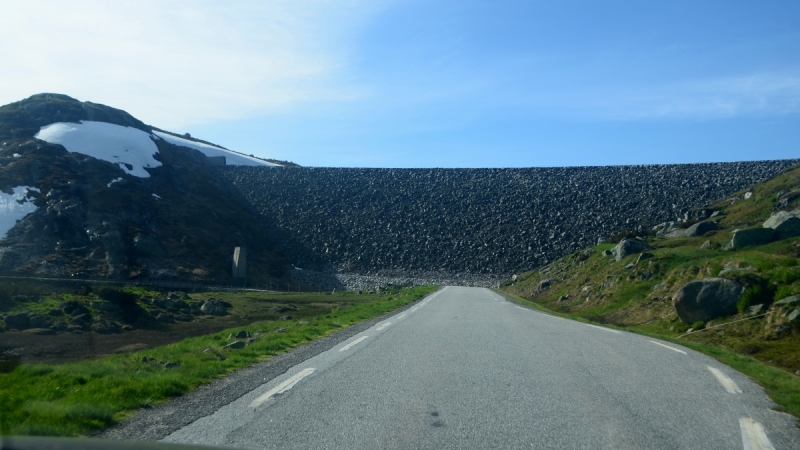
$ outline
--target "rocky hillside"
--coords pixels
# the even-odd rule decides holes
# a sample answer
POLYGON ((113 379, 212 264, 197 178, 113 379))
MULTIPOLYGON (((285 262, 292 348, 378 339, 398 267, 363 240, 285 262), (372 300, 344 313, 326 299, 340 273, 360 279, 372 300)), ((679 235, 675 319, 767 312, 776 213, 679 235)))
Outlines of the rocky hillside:
POLYGON ((584 248, 537 270, 526 272, 503 283, 502 289, 551 310, 599 322, 725 349, 753 357, 765 363, 800 374, 800 231, 800 165, 770 179, 692 212, 693 219, 680 223, 667 222, 637 233, 621 233, 613 242, 584 248))
POLYGON ((287 276, 288 262, 275 251, 274 233, 270 233, 260 217, 226 191, 210 172, 208 152, 241 159, 244 163, 265 165, 269 163, 183 136, 172 135, 145 124, 121 110, 54 94, 41 94, 0 108, 0 273, 31 276, 130 279, 178 279, 209 283, 229 283, 232 253, 235 246, 248 246, 248 276, 253 283, 287 276))
POLYGON ((220 171, 221 178, 276 226, 303 244, 284 250, 296 265, 306 269, 335 268, 338 272, 393 276, 399 279, 410 274, 437 272, 445 279, 475 280, 463 274, 508 275, 538 267, 626 228, 632 230, 683 217, 691 207, 701 206, 773 175, 797 162, 796 160, 710 164, 512 169, 371 169, 303 168, 280 172, 257 167, 227 167, 220 171))

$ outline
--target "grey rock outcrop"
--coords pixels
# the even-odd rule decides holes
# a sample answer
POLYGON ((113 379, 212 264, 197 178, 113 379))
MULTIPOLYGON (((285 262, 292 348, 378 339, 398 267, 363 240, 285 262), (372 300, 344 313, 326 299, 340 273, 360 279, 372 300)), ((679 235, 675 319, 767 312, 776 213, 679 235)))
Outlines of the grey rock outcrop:
POLYGON ((770 228, 752 228, 754 229, 736 230, 734 231, 732 239, 726 248, 739 248, 751 246, 767 244, 773 240, 774 230, 770 228))
POLYGON ((774 239, 778 240, 798 236, 800 236, 800 210, 795 210, 791 212, 779 211, 774 213, 763 223, 763 227, 775 230, 774 231, 774 239))
POLYGON ((800 295, 794 295, 787 297, 777 301, 774 304, 777 306, 793 306, 798 305, 799 302, 800 304, 800 295))
POLYGON ((222 347, 222 349, 228 350, 233 349, 240 349, 245 347, 245 342, 240 340, 237 340, 227 345, 222 347))
POLYGON ((745 287, 735 282, 722 278, 709 278, 701 280, 689 282, 677 291, 672 302, 680 319, 685 323, 690 324, 700 321, 704 322, 719 317, 737 313, 736 305, 745 287))
POLYGON ((710 231, 714 231, 719 229, 717 223, 712 221, 707 221, 705 222, 700 222, 693 225, 686 229, 684 236, 691 237, 702 236, 706 233, 710 231))
POLYGON ((17 314, 11 314, 5 317, 5 323, 11 327, 14 328, 23 330, 29 328, 29 322, 30 316, 26 313, 19 313, 17 314))
POLYGON ((651 250, 655 248, 646 242, 634 239, 624 239, 611 250, 614 255, 616 261, 619 261, 625 257, 632 254, 640 253, 646 250, 651 250))
POLYGON ((222 303, 218 301, 214 300, 207 300, 202 306, 200 310, 209 315, 219 316, 223 316, 227 314, 227 310, 226 306, 222 303))
POLYGON ((172 314, 166 313, 159 313, 156 317, 156 318, 159 322, 164 323, 170 324, 175 323, 175 318, 172 314))
POLYGON ((35 314, 30 316, 28 323, 28 326, 32 328, 48 328, 52 326, 50 319, 45 316, 35 314))

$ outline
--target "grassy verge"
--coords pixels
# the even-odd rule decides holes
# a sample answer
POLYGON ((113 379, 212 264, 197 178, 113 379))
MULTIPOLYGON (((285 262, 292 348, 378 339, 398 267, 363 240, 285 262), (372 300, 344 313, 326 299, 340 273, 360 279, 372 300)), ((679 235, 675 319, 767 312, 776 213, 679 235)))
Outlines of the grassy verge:
MULTIPOLYGON (((604 323, 596 323, 611 328, 615 328, 644 335, 679 344, 710 356, 748 376, 764 389, 766 394, 779 406, 779 410, 800 418, 800 378, 788 372, 755 359, 726 349, 658 333, 637 327, 610 326, 604 323)), ((586 323, 592 322, 584 318, 573 314, 553 311, 532 301, 507 292, 498 290, 498 293, 512 298, 519 303, 530 306, 535 309, 549 314, 586 323)))
MULTIPOLYGON (((187 392, 214 379, 286 351, 298 345, 326 335, 337 329, 384 314, 414 301, 433 291, 436 287, 428 286, 395 291, 360 303, 356 295, 345 295, 346 307, 329 309, 323 314, 285 321, 265 321, 184 340, 176 343, 139 352, 106 357, 94 360, 56 365, 36 364, 23 364, 10 373, 0 374, 0 433, 16 435, 49 435, 70 436, 87 435, 114 424, 137 409, 158 403, 187 392), (230 343, 229 334, 247 330, 254 338, 246 347, 236 350, 222 349, 230 343)), ((319 294, 319 301, 329 303, 343 300, 338 297, 319 294)))

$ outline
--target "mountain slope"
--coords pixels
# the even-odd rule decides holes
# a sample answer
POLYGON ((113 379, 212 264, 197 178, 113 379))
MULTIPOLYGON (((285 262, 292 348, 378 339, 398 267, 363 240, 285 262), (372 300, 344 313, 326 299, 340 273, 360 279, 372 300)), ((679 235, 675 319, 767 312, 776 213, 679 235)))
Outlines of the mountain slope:
MULTIPOLYGON (((201 144, 188 138, 166 139, 152 133, 158 131, 120 110, 55 94, 41 94, 0 108, 0 205, 0 215, 5 216, 5 228, 0 230, 0 273, 60 277, 75 275, 102 278, 175 278, 211 283, 229 283, 231 258, 234 246, 248 246, 248 277, 253 282, 286 277, 288 264, 276 251, 272 236, 263 220, 225 190, 213 176, 208 157, 197 149, 201 144), (18 223, 22 211, 28 214, 18 223)), ((217 152, 214 156, 227 153, 234 159, 242 157, 227 150, 202 143, 217 152)), ((276 165, 248 157, 253 164, 276 165)))
POLYGON ((800 375, 800 321, 791 313, 799 302, 791 299, 800 293, 800 236, 775 239, 768 243, 729 248, 734 231, 748 229, 763 230, 763 224, 773 213, 800 208, 800 166, 795 166, 762 183, 710 204, 707 209, 694 211, 695 218, 676 224, 662 224, 654 230, 646 230, 637 234, 655 248, 643 253, 639 251, 617 260, 606 253, 621 239, 633 237, 634 233, 619 233, 612 242, 586 248, 561 258, 542 268, 524 273, 501 284, 504 291, 530 300, 545 308, 590 320, 722 348, 745 355, 800 375), (688 323, 681 319, 674 305, 677 292, 691 282, 722 277, 740 284, 745 288, 732 313, 725 313, 712 319, 688 323), (697 236, 685 236, 687 230, 710 212, 717 214, 710 219, 719 227, 697 236), (665 233, 671 226, 678 229, 665 233))

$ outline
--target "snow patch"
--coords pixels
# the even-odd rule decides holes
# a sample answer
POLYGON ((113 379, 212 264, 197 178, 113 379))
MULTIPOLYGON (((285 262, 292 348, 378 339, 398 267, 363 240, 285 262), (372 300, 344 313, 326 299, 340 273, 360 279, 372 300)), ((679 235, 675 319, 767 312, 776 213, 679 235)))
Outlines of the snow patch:
POLYGON ((185 139, 166 133, 157 131, 153 131, 154 135, 174 145, 182 146, 195 149, 210 157, 219 156, 224 156, 226 159, 226 165, 268 166, 282 167, 282 166, 255 158, 210 145, 185 139))
POLYGON ((37 206, 27 199, 29 191, 40 192, 38 188, 26 186, 12 187, 13 194, 10 194, 0 191, 0 239, 5 238, 9 230, 15 226, 17 222, 29 214, 37 210, 37 206))
POLYGON ((150 194, 155 198, 159 200, 162 198, 158 195, 154 193, 150 194))
POLYGON ((119 165, 122 170, 131 175, 147 179, 151 175, 144 169, 158 167, 162 164, 153 157, 159 152, 150 134, 139 129, 102 122, 82 121, 80 124, 59 122, 42 127, 35 137, 46 142, 63 145, 69 152, 83 154, 119 165))
POLYGON ((13 153, 13 155, 11 155, 15 158, 17 158, 21 157, 21 155, 17 153, 13 153))
POLYGON ((112 184, 122 181, 123 179, 122 177, 118 177, 118 178, 111 180, 107 185, 107 187, 111 187, 112 184))

